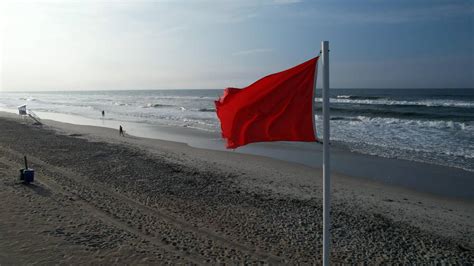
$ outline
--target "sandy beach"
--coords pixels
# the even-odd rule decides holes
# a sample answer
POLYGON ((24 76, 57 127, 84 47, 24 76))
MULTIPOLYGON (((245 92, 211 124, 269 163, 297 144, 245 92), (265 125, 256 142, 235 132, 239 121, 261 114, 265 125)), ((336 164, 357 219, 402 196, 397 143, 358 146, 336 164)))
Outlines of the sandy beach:
MULTIPOLYGON (((0 264, 103 264, 107 263, 132 264, 210 264, 220 263, 303 264, 320 264, 322 253, 322 170, 302 165, 254 155, 194 148, 181 143, 128 136, 121 138, 116 130, 48 121, 42 126, 33 125, 31 121, 19 119, 16 115, 0 112, 0 264), (36 170, 36 181, 29 185, 20 184, 17 171, 23 167, 23 155, 28 155, 30 166, 36 170)), ((336 264, 362 263, 471 264, 474 260, 474 204, 472 200, 443 197, 335 173, 332 177, 332 242, 331 261, 336 264)))

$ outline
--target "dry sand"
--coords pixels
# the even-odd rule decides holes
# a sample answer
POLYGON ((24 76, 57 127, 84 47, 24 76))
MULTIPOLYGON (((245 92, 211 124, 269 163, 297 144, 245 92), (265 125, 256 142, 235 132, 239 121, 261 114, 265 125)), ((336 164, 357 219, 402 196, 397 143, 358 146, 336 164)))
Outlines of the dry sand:
MULTIPOLYGON (((321 171, 300 165, 257 156, 192 148, 184 144, 128 136, 120 137, 116 131, 104 128, 82 126, 46 121, 47 126, 36 126, 7 113, 1 113, 0 126, 0 264, 96 264, 115 263, 126 264, 139 263, 144 264, 179 263, 183 264, 230 263, 267 263, 271 264, 320 263, 322 234, 321 171), (18 169, 22 168, 23 154, 27 154, 32 168, 37 172, 34 184, 24 185, 18 181, 18 169)), ((474 205, 472 201, 443 198, 365 180, 333 174, 332 247, 331 261, 335 263, 413 263, 422 264, 440 262, 459 264, 472 264, 474 260, 474 205)))

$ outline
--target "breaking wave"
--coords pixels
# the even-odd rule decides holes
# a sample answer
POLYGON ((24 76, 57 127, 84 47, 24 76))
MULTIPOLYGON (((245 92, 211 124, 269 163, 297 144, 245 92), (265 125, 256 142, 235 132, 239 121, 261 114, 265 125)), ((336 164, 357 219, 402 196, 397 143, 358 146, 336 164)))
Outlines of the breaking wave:
POLYGON ((149 103, 141 107, 144 108, 160 108, 167 107, 171 107, 174 105, 163 104, 159 104, 149 103))
MULTIPOLYGON (((444 107, 470 108, 474 108, 474 101, 451 100, 449 99, 433 99, 411 100, 395 100, 387 98, 366 96, 367 97, 357 96, 345 96, 343 95, 336 98, 331 98, 330 101, 332 103, 351 104, 366 105, 377 105, 400 106, 409 106, 444 107)), ((322 98, 316 98, 316 102, 322 102, 322 98)))
POLYGON ((371 100, 378 99, 382 99, 385 97, 373 96, 361 96, 345 95, 339 95, 335 98, 340 99, 364 99, 371 100))

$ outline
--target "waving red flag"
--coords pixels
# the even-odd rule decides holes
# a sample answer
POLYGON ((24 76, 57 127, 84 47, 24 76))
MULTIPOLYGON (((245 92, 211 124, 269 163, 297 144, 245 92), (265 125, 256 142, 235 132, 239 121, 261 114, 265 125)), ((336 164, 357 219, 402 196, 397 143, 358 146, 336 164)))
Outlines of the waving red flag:
POLYGON ((308 142, 317 141, 315 133, 313 104, 314 100, 314 84, 319 56, 282 72, 269 75, 242 89, 234 88, 228 88, 224 90, 224 95, 215 102, 217 115, 221 123, 222 135, 227 141, 227 148, 236 148, 249 143, 275 141, 304 141, 308 142))

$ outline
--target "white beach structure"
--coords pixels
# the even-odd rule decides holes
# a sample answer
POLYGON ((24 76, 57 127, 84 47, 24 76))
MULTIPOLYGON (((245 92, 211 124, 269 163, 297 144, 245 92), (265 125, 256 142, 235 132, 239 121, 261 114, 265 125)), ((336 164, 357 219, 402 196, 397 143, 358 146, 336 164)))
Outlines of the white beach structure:
POLYGON ((26 104, 19 106, 18 107, 18 111, 19 115, 23 117, 23 118, 28 117, 29 117, 34 120, 36 124, 41 125, 42 125, 41 119, 32 111, 28 109, 26 104))
POLYGON ((27 116, 27 107, 25 106, 27 106, 25 103, 24 105, 18 106, 18 111, 20 116, 27 116))

